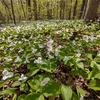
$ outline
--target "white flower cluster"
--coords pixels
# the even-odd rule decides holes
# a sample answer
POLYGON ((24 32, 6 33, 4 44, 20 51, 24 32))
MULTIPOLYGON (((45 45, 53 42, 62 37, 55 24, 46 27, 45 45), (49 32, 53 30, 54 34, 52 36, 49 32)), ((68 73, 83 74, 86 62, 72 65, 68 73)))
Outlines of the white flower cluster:
POLYGON ((17 56, 14 62, 16 63, 17 62, 21 62, 23 60, 18 56, 17 56))
POLYGON ((61 48, 63 47, 60 45, 55 49, 55 56, 58 56, 61 48))
POLYGON ((41 81, 40 86, 45 86, 50 80, 50 78, 48 77, 46 78, 44 78, 42 82, 41 81))
POLYGON ((38 50, 37 49, 32 48, 32 53, 34 53, 38 50))
POLYGON ((18 80, 20 81, 25 80, 27 80, 27 77, 23 74, 21 74, 21 76, 18 80))
POLYGON ((41 64, 41 65, 44 64, 41 57, 38 57, 34 62, 34 63, 41 64))
POLYGON ((9 78, 13 77, 14 73, 12 72, 10 72, 6 69, 4 69, 2 73, 3 75, 2 81, 3 80, 5 80, 9 78))
POLYGON ((83 35, 83 41, 84 39, 87 43, 90 39, 90 41, 95 41, 93 40, 97 39, 97 36, 92 35, 88 36, 89 35, 83 35))
POLYGON ((47 54, 48 54, 53 51, 53 46, 52 45, 54 41, 51 39, 49 39, 46 44, 47 50, 47 54))

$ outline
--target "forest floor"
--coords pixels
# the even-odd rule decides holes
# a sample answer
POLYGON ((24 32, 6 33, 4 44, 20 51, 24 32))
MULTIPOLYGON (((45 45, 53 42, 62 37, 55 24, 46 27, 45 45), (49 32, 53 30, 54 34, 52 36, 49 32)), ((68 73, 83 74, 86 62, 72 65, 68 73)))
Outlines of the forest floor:
MULTIPOLYGON (((31 87, 33 89, 29 83, 29 80, 33 80, 40 75, 42 76, 42 74, 49 75, 53 75, 53 80, 58 83, 57 84, 61 85, 63 84, 67 86, 70 86, 72 90, 76 95, 72 95, 72 96, 71 100, 100 100, 100 46, 100 25, 97 23, 89 23, 88 25, 84 25, 82 22, 78 21, 54 21, 56 22, 50 21, 40 21, 42 22, 37 22, 29 24, 11 27, 5 29, 5 28, 0 27, 0 33, 4 35, 0 35, 0 57, 1 55, 0 62, 0 71, 1 69, 0 76, 1 81, 2 83, 3 71, 6 67, 9 71, 14 72, 15 76, 23 74, 27 76, 28 80, 25 81, 25 83, 28 87, 26 88, 29 88, 25 90, 20 87, 23 82, 19 85, 14 87, 12 83, 17 82, 17 81, 20 77, 18 76, 15 78, 12 77, 4 82, 4 86, 0 86, 1 90, 5 90, 10 87, 11 88, 17 88, 16 93, 17 93, 15 99, 11 99, 14 100, 25 100, 17 98, 22 94, 25 94, 25 98, 28 98, 28 94, 35 91, 35 88, 32 92, 31 87), (43 59, 38 62, 37 61, 40 56, 43 59), (46 64, 42 65, 42 64, 42 61, 46 64), (83 90, 78 90, 80 88, 83 90), (34 65, 34 68, 30 68, 33 67, 34 65)), ((44 94, 44 100, 70 100, 66 98, 64 99, 65 96, 60 92, 59 95, 55 96, 46 97, 44 94)), ((1 92, 0 90, 0 100, 8 100, 15 97, 13 96, 15 95, 10 95, 6 92, 1 92)), ((39 84, 38 80, 34 85, 39 84)), ((37 94, 37 92, 41 93, 40 91, 36 91, 37 94)), ((41 99, 33 99, 35 100, 39 100, 41 99)), ((51 92, 52 90, 48 91, 51 92)))

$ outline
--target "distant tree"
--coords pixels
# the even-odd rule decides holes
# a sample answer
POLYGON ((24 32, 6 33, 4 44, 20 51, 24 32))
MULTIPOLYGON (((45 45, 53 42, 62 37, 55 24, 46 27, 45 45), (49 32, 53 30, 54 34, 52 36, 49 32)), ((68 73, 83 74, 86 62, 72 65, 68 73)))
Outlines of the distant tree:
POLYGON ((31 8, 31 0, 26 0, 26 5, 28 9, 28 20, 32 19, 31 8))
POLYGON ((64 0, 60 0, 60 19, 64 19, 64 13, 65 5, 65 1, 64 0))
POLYGON ((34 13, 34 20, 38 20, 37 9, 37 2, 38 1, 34 0, 33 1, 34 13))
POLYGON ((19 2, 21 5, 22 10, 25 18, 26 18, 26 16, 23 4, 22 0, 19 0, 19 2))
POLYGON ((84 9, 86 2, 87 1, 89 0, 82 0, 82 3, 81 8, 79 14, 79 19, 81 19, 84 9))
POLYGON ((70 20, 71 19, 71 15, 72 7, 72 0, 70 0, 70 4, 71 4, 69 11, 69 15, 68 19, 70 20))
POLYGON ((76 14, 77 8, 78 0, 76 0, 75 3, 73 13, 73 20, 76 16, 76 14))
POLYGON ((5 0, 1 0, 1 2, 5 8, 8 12, 9 13, 9 17, 12 21, 12 18, 9 6, 8 5, 5 0))
POLYGON ((48 1, 50 2, 47 2, 47 19, 52 19, 52 1, 48 1))
POLYGON ((11 7, 12 13, 14 24, 16 24, 16 20, 14 11, 13 0, 9 0, 11 1, 11 7))
POLYGON ((97 12, 100 2, 100 0, 90 0, 88 4, 84 18, 84 22, 86 23, 90 21, 90 20, 94 21, 96 16, 97 12))

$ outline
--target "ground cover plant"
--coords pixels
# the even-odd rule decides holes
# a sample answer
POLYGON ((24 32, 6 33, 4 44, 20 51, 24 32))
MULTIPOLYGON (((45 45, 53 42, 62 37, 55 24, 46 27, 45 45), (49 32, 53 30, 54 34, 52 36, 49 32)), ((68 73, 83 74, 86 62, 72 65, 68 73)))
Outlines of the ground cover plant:
POLYGON ((40 21, 32 22, 27 24, 19 25, 21 26, 8 27, 4 29, 0 32, 0 100, 99 100, 100 98, 100 42, 100 24, 96 22, 94 23, 83 24, 82 21, 78 20, 74 21, 57 21, 59 20, 54 21, 50 20, 52 21, 40 21))

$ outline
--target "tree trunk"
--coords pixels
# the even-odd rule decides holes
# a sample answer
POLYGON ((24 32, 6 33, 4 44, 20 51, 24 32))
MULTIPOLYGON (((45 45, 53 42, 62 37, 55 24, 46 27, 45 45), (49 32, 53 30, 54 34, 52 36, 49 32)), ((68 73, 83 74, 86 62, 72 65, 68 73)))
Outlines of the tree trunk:
POLYGON ((34 20, 38 20, 37 11, 37 4, 36 0, 33 0, 34 12, 34 20))
POLYGON ((86 11, 84 18, 84 23, 86 23, 90 21, 90 20, 95 21, 96 14, 100 3, 100 0, 90 0, 87 8, 86 11))
POLYGON ((71 4, 69 12, 69 19, 68 17, 69 21, 71 19, 71 15, 72 5, 72 0, 71 0, 71 4))
POLYGON ((16 21, 14 12, 13 1, 11 0, 11 5, 12 13, 14 24, 16 24, 16 21))
POLYGON ((5 10, 6 8, 9 14, 10 19, 12 20, 12 17, 8 6, 5 1, 6 0, 2 0, 1 3, 5 6, 5 10))
POLYGON ((84 9, 86 1, 87 0, 83 0, 82 3, 82 4, 79 14, 79 19, 81 19, 84 9))
POLYGON ((63 0, 60 0, 60 19, 64 19, 64 15, 65 3, 63 0))
POLYGON ((28 9, 28 20, 31 20, 32 19, 31 8, 31 0, 26 0, 26 5, 28 9))
POLYGON ((21 7, 25 18, 26 18, 25 12, 24 9, 22 0, 20 0, 21 7))
POLYGON ((76 15, 77 7, 78 1, 76 0, 75 3, 73 13, 73 19, 75 19, 76 15))
POLYGON ((51 6, 52 6, 49 1, 48 3, 47 1, 47 19, 52 19, 52 11, 51 6))

